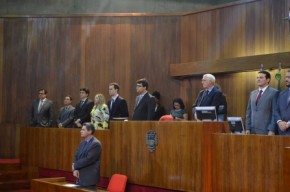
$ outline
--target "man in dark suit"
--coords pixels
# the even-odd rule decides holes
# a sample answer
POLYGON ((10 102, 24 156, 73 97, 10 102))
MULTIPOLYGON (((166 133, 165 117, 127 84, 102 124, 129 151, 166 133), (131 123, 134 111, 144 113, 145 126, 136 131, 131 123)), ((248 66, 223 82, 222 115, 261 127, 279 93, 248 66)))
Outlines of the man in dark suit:
POLYGON ((148 86, 148 81, 145 79, 141 79, 136 82, 136 90, 139 95, 136 98, 135 106, 133 114, 132 120, 154 120, 155 98, 147 92, 148 86))
POLYGON ((246 134, 250 134, 271 135, 275 135, 276 129, 276 123, 274 119, 274 115, 273 114, 277 113, 276 110, 278 92, 279 91, 269 86, 271 78, 271 74, 267 71, 259 71, 257 77, 257 84, 259 88, 251 92, 249 98, 246 114, 246 121, 245 126, 246 130, 246 134))
POLYGON ((59 128, 68 128, 73 127, 74 112, 75 108, 71 105, 72 103, 72 97, 70 95, 66 95, 64 99, 64 107, 61 107, 60 111, 59 109, 59 114, 57 119, 57 123, 59 128))
POLYGON ((114 82, 109 84, 109 95, 111 96, 111 100, 107 102, 108 108, 109 106, 110 119, 111 120, 115 118, 128 118, 129 116, 128 108, 126 100, 119 95, 119 85, 116 83, 114 82))
POLYGON ((288 70, 285 77, 285 82, 287 89, 286 89, 279 94, 277 102, 277 112, 275 115, 275 123, 276 121, 279 127, 279 133, 282 135, 290 135, 290 128, 289 130, 290 124, 290 70, 288 70))
POLYGON ((166 114, 164 106, 160 104, 161 95, 158 91, 154 91, 152 94, 153 97, 154 95, 155 101, 155 109, 154 120, 158 120, 163 116, 166 114))
POLYGON ((218 89, 216 88, 215 83, 215 77, 211 74, 204 74, 202 80, 202 85, 204 89, 201 91, 200 92, 195 102, 192 107, 192 111, 194 115, 195 119, 197 119, 195 111, 195 107, 198 106, 215 106, 216 108, 217 114, 219 111, 219 106, 222 105, 223 101, 223 96, 222 92, 218 89))
POLYGON ((33 101, 30 115, 30 126, 37 127, 50 127, 52 126, 53 118, 53 103, 51 100, 47 99, 47 92, 45 89, 41 89, 38 91, 39 95, 39 99, 33 101))
POLYGON ((74 126, 77 127, 82 127, 82 124, 86 122, 91 122, 90 113, 94 105, 93 101, 88 98, 90 92, 89 89, 85 88, 81 88, 80 91, 80 102, 76 105, 74 113, 74 126))
POLYGON ((81 129, 81 136, 83 140, 80 144, 75 154, 75 157, 74 162, 72 165, 73 175, 77 178, 77 182, 76 183, 80 185, 85 187, 94 186, 99 182, 100 176, 100 168, 101 160, 102 146, 99 140, 93 136, 95 129, 94 125, 91 123, 84 123, 84 124, 81 129))

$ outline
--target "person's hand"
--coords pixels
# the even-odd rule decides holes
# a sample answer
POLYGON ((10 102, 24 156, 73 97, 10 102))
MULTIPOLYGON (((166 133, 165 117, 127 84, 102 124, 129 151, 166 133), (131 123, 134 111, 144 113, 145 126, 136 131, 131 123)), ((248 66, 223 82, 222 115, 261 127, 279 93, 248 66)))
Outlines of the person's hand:
POLYGON ((79 178, 79 171, 78 170, 74 170, 73 172, 73 176, 77 178, 79 178))
POLYGON ((279 121, 281 122, 278 122, 278 127, 279 125, 280 130, 284 132, 285 131, 289 128, 289 124, 288 126, 287 122, 283 121, 279 121))
POLYGON ((58 126, 60 128, 62 128, 63 127, 61 123, 59 123, 58 126))
POLYGON ((268 135, 274 135, 276 134, 272 131, 270 131, 269 130, 268 135))
POLYGON ((74 163, 72 163, 72 171, 74 171, 74 163))
POLYGON ((245 134, 250 134, 250 130, 246 130, 245 134))
POLYGON ((82 127, 81 122, 80 124, 80 119, 78 119, 74 122, 77 127, 82 127))

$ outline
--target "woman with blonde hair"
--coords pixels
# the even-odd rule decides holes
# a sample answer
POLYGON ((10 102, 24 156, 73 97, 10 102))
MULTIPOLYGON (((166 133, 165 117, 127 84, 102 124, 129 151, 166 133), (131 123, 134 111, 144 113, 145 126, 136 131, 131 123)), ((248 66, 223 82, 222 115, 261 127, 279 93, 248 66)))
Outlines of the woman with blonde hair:
POLYGON ((108 129, 109 114, 109 110, 107 105, 105 103, 105 98, 103 94, 96 94, 94 101, 95 104, 90 114, 91 114, 91 121, 94 125, 96 129, 108 129))

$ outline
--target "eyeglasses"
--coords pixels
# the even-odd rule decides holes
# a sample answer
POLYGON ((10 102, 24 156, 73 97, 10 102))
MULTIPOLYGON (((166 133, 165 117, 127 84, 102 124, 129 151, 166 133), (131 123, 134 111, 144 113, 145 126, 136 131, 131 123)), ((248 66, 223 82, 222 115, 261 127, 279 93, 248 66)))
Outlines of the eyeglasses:
POLYGON ((136 87, 144 87, 141 85, 136 85, 136 87))
POLYGON ((46 93, 40 93, 42 92, 38 93, 40 95, 44 95, 46 93))

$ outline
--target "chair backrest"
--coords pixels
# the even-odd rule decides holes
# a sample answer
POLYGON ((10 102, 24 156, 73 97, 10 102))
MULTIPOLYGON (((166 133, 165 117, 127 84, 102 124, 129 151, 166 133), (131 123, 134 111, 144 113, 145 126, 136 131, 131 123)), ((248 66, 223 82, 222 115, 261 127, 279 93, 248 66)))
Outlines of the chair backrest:
POLYGON ((159 121, 173 121, 174 119, 172 115, 164 115, 160 117, 159 121))
POLYGON ((110 192, 125 192, 126 185, 127 181, 127 177, 126 175, 118 174, 113 174, 110 180, 107 190, 110 192))

